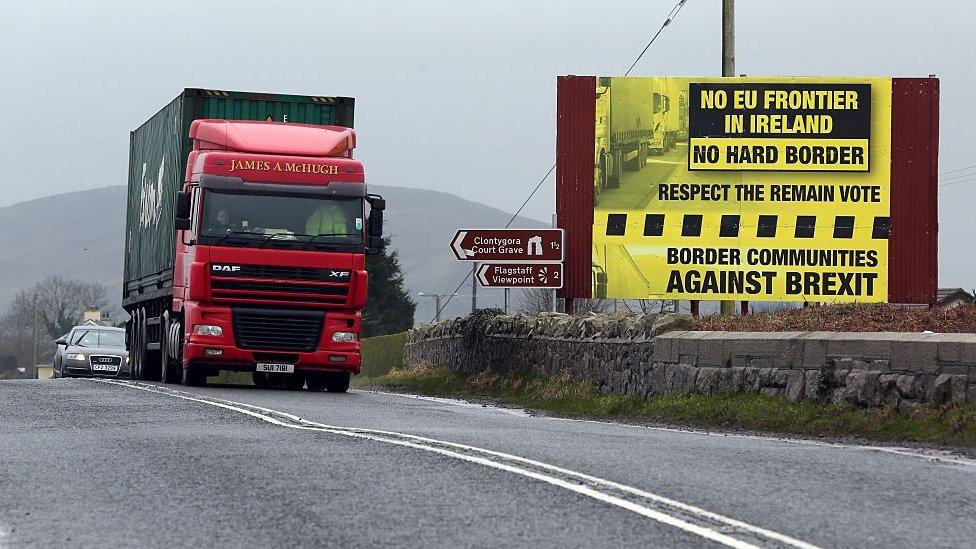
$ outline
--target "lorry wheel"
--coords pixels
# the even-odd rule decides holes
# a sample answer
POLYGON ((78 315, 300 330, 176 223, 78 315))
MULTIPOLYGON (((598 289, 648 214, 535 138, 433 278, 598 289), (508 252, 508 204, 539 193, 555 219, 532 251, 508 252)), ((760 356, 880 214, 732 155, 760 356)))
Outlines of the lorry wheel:
POLYGON ((287 374, 284 384, 285 389, 293 391, 301 390, 304 386, 306 380, 304 375, 299 373, 295 373, 291 374, 287 374))
POLYGON ((348 372, 330 372, 326 373, 323 373, 321 380, 326 391, 334 393, 343 393, 347 392, 350 384, 351 374, 348 372))
POLYGON ((315 392, 320 392, 325 391, 325 383, 323 379, 324 374, 320 373, 309 373, 306 377, 307 390, 315 392))
POLYGON ((206 383, 206 378, 199 366, 196 366, 191 363, 184 368, 182 374, 182 384, 186 386, 204 386, 206 383))
POLYGON ((131 377, 135 380, 143 380, 143 365, 145 353, 144 348, 144 325, 142 319, 142 309, 137 309, 132 316, 133 329, 132 348, 131 355, 132 353, 131 377))
POLYGON ((264 372, 256 372, 252 372, 252 382, 256 387, 264 389, 275 388, 276 384, 271 374, 264 372))
POLYGON ((163 316, 163 321, 161 327, 161 347, 160 351, 161 365, 161 381, 164 383, 182 383, 182 367, 181 354, 178 348, 174 354, 177 358, 170 357, 170 350, 176 340, 173 336, 173 332, 179 329, 180 325, 178 321, 171 324, 167 311, 163 316))
POLYGON ((608 188, 615 188, 619 187, 622 169, 622 156, 619 150, 610 156, 610 164, 609 175, 607 183, 608 188))

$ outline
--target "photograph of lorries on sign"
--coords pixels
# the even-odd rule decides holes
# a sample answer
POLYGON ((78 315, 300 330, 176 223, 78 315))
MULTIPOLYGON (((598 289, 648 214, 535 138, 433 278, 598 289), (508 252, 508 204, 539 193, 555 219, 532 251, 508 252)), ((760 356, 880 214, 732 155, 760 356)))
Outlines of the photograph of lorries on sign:
POLYGON ((759 77, 723 78, 687 77, 599 77, 596 82, 592 252, 594 296, 610 298, 858 302, 886 302, 890 170, 891 78, 759 77))

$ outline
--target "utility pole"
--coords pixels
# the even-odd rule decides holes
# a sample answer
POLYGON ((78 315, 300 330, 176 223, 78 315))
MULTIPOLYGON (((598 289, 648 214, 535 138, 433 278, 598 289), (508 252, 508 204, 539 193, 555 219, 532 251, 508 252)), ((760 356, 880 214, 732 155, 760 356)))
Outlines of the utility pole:
MULTIPOLYGON (((734 0, 723 0, 722 5, 722 77, 731 77, 735 76, 735 49, 734 26, 734 0)), ((720 313, 723 315, 733 314, 735 301, 729 300, 722 300, 720 303, 720 313)))
POLYGON ((38 360, 37 355, 37 289, 35 288, 33 292, 32 303, 32 362, 30 366, 31 368, 35 368, 38 360))
POLYGON ((723 0, 722 23, 722 77, 729 77, 735 76, 735 48, 734 25, 734 0, 723 0))
POLYGON ((509 306, 510 288, 505 287, 507 288, 504 288, 504 313, 507 315, 509 312, 509 306))
POLYGON ((442 301, 444 297, 451 296, 458 296, 457 292, 453 294, 439 293, 429 293, 419 292, 418 295, 424 297, 430 297, 434 299, 435 303, 435 322, 440 322, 442 318, 442 301))

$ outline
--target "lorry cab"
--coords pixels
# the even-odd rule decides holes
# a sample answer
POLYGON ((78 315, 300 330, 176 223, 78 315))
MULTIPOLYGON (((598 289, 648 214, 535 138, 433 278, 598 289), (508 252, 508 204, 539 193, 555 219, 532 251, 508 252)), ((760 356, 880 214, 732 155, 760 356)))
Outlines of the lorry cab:
POLYGON ((351 128, 274 123, 200 119, 192 123, 189 135, 194 144, 188 160, 185 188, 177 199, 176 226, 177 232, 172 311, 183 316, 182 334, 174 329, 172 349, 183 339, 181 365, 184 371, 201 370, 197 377, 218 369, 257 370, 256 383, 280 377, 272 374, 300 374, 307 379, 320 372, 359 373, 361 309, 365 304, 367 284, 364 255, 382 248, 382 199, 367 195, 362 164, 352 158, 356 135, 351 128))

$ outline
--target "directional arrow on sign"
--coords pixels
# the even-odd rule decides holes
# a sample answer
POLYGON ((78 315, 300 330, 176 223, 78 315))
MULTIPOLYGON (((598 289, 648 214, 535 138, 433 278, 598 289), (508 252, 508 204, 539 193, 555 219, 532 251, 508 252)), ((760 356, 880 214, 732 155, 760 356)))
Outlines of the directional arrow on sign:
POLYGON ((462 230, 457 232, 451 242, 451 247, 455 255, 458 260, 464 260, 469 259, 470 255, 473 255, 470 250, 466 250, 462 247, 462 243, 468 232, 462 230))

